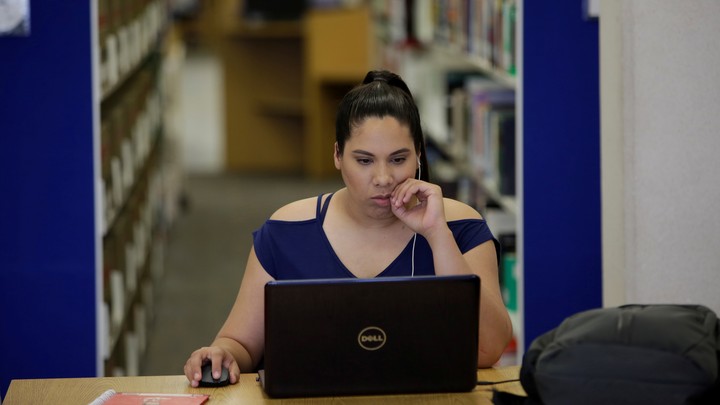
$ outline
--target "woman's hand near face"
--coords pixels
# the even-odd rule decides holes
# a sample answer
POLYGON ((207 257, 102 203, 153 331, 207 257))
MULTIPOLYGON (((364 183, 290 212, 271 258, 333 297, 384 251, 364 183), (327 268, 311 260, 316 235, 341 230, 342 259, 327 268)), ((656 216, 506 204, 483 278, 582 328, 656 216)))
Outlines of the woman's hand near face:
POLYGON ((445 216, 442 191, 438 185, 414 179, 407 179, 396 187, 391 194, 391 207, 393 214, 415 232, 427 237, 436 229, 443 229, 447 228, 445 216))

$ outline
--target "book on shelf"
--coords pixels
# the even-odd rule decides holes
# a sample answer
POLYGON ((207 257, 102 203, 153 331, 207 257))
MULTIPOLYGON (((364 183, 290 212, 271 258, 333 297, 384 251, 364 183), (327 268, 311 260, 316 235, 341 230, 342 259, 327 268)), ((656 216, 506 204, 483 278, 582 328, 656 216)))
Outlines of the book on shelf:
POLYGON ((158 0, 125 1, 113 0, 98 0, 98 18, 97 22, 100 63, 99 70, 99 83, 101 94, 105 97, 131 73, 148 53, 162 31, 167 16, 166 3, 158 0))
POLYGON ((468 123, 470 118, 468 108, 468 92, 465 84, 470 80, 485 77, 480 73, 471 69, 471 71, 448 71, 445 76, 446 86, 446 114, 447 136, 445 140, 445 145, 446 151, 453 159, 463 161, 468 157, 464 153, 468 142, 468 123))
POLYGON ((498 235, 498 240, 501 246, 500 277, 501 292, 505 305, 509 312, 517 312, 517 282, 516 265, 517 261, 516 250, 516 233, 503 233, 498 235))
POLYGON ((503 253, 502 262, 503 281, 501 293, 510 317, 513 329, 513 335, 511 341, 506 348, 503 357, 506 357, 506 361, 511 364, 517 364, 521 359, 517 357, 518 351, 517 342, 520 335, 520 326, 518 322, 518 306, 517 299, 518 295, 517 286, 517 256, 514 251, 503 253))
POLYGON ((517 312, 518 306, 517 269, 516 265, 517 261, 517 239, 516 235, 517 225, 517 218, 515 214, 507 211, 499 207, 489 207, 484 215, 489 226, 496 238, 500 246, 499 257, 499 279, 502 297, 508 311, 512 313, 517 312))
POLYGON ((109 360, 111 353, 111 345, 110 306, 107 301, 103 301, 101 305, 100 312, 98 344, 100 357, 105 361, 109 360))
POLYGON ((154 404, 161 405, 165 404, 170 405, 198 405, 206 403, 211 396, 204 394, 174 393, 149 393, 119 392, 112 389, 106 391, 88 405, 135 405, 154 404))
POLYGON ((499 261, 499 280, 502 297, 509 314, 513 327, 513 337, 510 343, 506 348, 501 361, 501 365, 510 365, 517 364, 522 359, 517 357, 518 351, 518 336, 522 335, 518 315, 519 308, 518 303, 519 292, 518 287, 517 244, 516 236, 517 220, 515 213, 507 211, 499 207, 490 207, 484 215, 491 230, 500 244, 499 261))
POLYGON ((515 34, 516 30, 516 4, 515 0, 505 1, 503 7, 503 15, 502 54, 501 65, 507 73, 514 76, 516 73, 516 38, 515 34))
POLYGON ((492 172, 496 178, 497 191, 503 196, 515 196, 515 108, 504 108, 502 109, 491 110, 490 114, 491 142, 490 146, 494 165, 492 172))
MULTIPOLYGON (((498 151, 500 138, 507 141, 507 134, 501 133, 509 128, 506 121, 508 117, 514 117, 515 105, 515 91, 489 79, 482 78, 469 80, 466 84, 468 96, 468 107, 470 119, 469 126, 468 159, 474 170, 478 172, 480 176, 493 183, 497 184, 499 180, 497 171, 498 151)), ((504 163, 509 162, 505 156, 504 163)))
POLYGON ((433 45, 450 50, 460 55, 465 55, 482 60, 484 64, 495 70, 504 72, 512 76, 515 75, 516 45, 516 0, 436 0, 438 1, 371 2, 380 35, 388 42, 395 45, 427 46, 433 45))
POLYGON ((137 334, 132 331, 126 331, 123 335, 123 339, 125 362, 125 370, 128 376, 137 376, 140 372, 140 361, 139 344, 137 334))
POLYGON ((147 347, 147 323, 148 325, 145 307, 142 301, 138 301, 134 307, 134 324, 135 334, 137 338, 137 341, 139 357, 143 357, 146 351, 147 347))
POLYGON ((425 11, 412 10, 407 12, 409 18, 415 18, 414 25, 421 28, 417 30, 423 33, 417 36, 424 39, 432 38, 432 42, 439 46, 446 47, 483 60, 495 69, 503 71, 511 75, 515 75, 516 45, 516 0, 476 0, 470 1, 441 0, 434 2, 413 2, 411 7, 425 11), (430 14, 430 18, 417 18, 430 14))
POLYGON ((515 90, 487 77, 476 71, 446 71, 443 95, 445 102, 444 113, 439 118, 444 122, 434 125, 430 130, 432 139, 444 158, 465 169, 469 168, 473 172, 472 177, 485 184, 485 189, 490 191, 495 196, 515 196, 515 90))
POLYGON ((119 329, 125 315, 125 286, 123 273, 119 270, 113 269, 110 273, 109 283, 110 285, 110 295, 109 299, 110 313, 110 323, 111 331, 115 331, 119 329))

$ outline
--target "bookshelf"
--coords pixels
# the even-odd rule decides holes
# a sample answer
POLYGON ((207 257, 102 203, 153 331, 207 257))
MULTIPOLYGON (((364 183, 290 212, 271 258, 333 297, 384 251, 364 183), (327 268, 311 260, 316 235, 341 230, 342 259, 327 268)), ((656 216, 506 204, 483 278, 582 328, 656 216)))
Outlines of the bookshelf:
POLYGON ((500 265, 501 287, 514 327, 516 337, 502 361, 515 363, 517 342, 522 333, 522 319, 518 307, 516 238, 518 206, 515 190, 516 186, 515 144, 518 82, 515 66, 514 34, 516 21, 514 1, 494 1, 460 2, 440 1, 436 2, 416 2, 407 8, 400 8, 393 2, 376 3, 374 13, 379 41, 384 47, 382 64, 405 78, 417 102, 428 143, 428 156, 432 169, 432 181, 441 185, 446 196, 463 201, 479 210, 487 219, 496 236, 504 245, 500 265), (400 31, 383 25, 407 27, 400 31), (496 223, 502 216, 503 224, 496 223))
POLYGON ((0 379, 0 389, 4 394, 11 379, 26 378, 77 377, 139 373, 146 331, 152 317, 152 285, 161 267, 163 208, 167 196, 163 187, 163 89, 160 73, 166 28, 166 3, 161 0, 141 0, 126 2, 95 0, 69 3, 33 2, 31 9, 32 29, 27 37, 0 38, 0 53, 9 60, 0 67, 0 103, 2 107, 2 175, 3 200, 0 219, 0 258, 3 318, 0 330, 0 348, 3 364, 0 379))
MULTIPOLYGON (((599 145, 598 21, 585 18, 581 4, 536 2, 520 0, 480 0, 471 2, 438 0, 427 2, 405 2, 410 8, 394 2, 374 2, 373 15, 382 66, 398 72, 406 79, 418 102, 433 160, 434 181, 442 185, 445 193, 478 208, 507 248, 503 255, 504 296, 513 318, 519 357, 535 337, 557 325, 563 318, 581 310, 601 306, 601 277, 599 145), (493 89, 498 93, 514 94, 504 114, 514 115, 514 123, 506 126, 514 135, 505 147, 497 131, 485 131, 484 142, 477 142, 478 133, 473 122, 485 113, 475 104, 483 87, 493 89), (511 160, 501 157, 508 149, 512 152, 511 160)), ((487 119, 499 126, 499 117, 487 119)), ((504 104, 497 96, 495 105, 504 104)))
POLYGON ((164 142, 162 69, 169 42, 166 4, 159 0, 142 0, 121 3, 103 0, 97 0, 98 41, 94 49, 97 53, 98 73, 94 81, 100 100, 100 223, 102 239, 101 300, 98 319, 98 350, 103 362, 101 375, 139 375, 146 346, 147 332, 153 318, 154 287, 162 274, 162 244, 165 225, 162 152, 164 142))
POLYGON ((101 300, 98 319, 98 350, 103 362, 101 374, 119 376, 140 374, 147 338, 147 332, 153 318, 154 288, 163 272, 163 233, 168 219, 165 213, 163 177, 164 113, 163 62, 169 46, 166 3, 159 0, 142 0, 121 3, 104 0, 97 0, 98 41, 94 49, 97 55, 98 73, 94 81, 99 95, 100 147, 100 228, 102 237, 101 300))

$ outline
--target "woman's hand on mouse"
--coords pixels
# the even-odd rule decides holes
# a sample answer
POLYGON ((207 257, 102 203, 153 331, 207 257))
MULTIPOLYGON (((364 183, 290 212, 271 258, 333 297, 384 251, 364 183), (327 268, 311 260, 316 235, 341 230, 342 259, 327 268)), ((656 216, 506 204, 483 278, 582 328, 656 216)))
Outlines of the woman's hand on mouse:
POLYGON ((415 232, 427 237, 427 234, 440 227, 446 227, 442 190, 438 185, 410 178, 396 186, 391 195, 391 208, 393 213, 404 223, 415 232), (414 196, 417 200, 417 206, 413 201, 414 196))
POLYGON ((212 363, 212 373, 214 378, 219 378, 223 367, 228 368, 230 383, 235 384, 239 379, 240 371, 239 367, 235 359, 229 351, 217 346, 210 346, 201 348, 193 352, 187 361, 184 367, 184 371, 185 375, 192 387, 198 387, 202 376, 202 365, 208 362, 212 363))

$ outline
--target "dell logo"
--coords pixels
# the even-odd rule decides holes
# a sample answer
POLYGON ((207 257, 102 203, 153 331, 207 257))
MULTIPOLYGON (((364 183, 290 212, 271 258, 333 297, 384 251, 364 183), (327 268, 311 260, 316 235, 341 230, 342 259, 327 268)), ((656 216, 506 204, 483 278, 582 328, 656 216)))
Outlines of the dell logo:
POLYGON ((380 327, 371 326, 367 327, 360 332, 358 336, 358 342, 361 347, 366 350, 372 351, 380 349, 386 342, 386 336, 385 332, 380 327))

